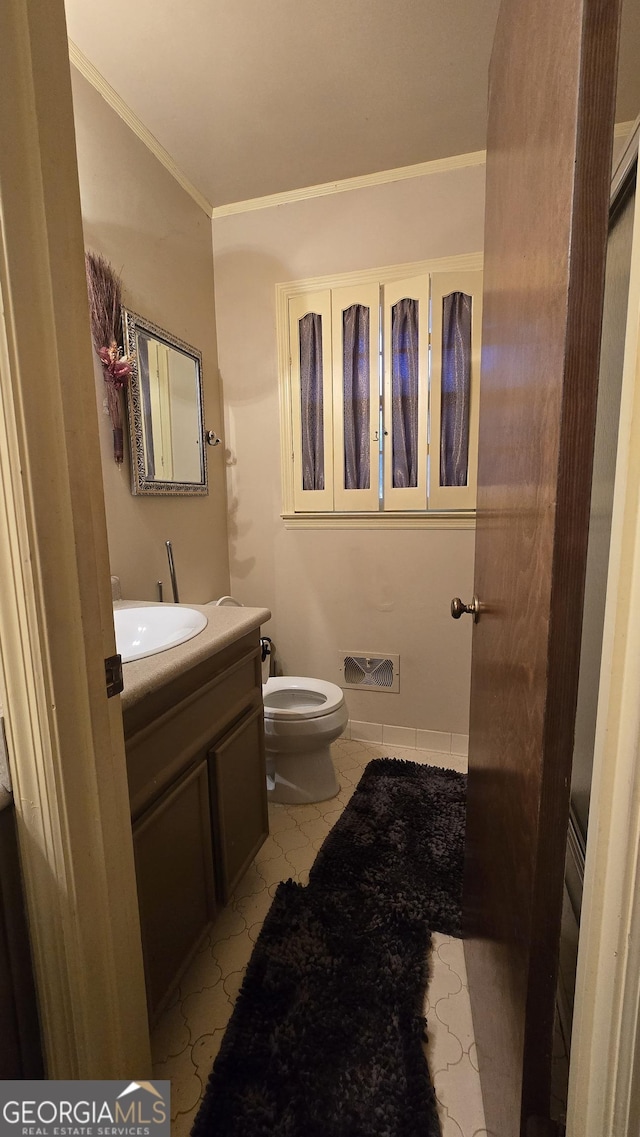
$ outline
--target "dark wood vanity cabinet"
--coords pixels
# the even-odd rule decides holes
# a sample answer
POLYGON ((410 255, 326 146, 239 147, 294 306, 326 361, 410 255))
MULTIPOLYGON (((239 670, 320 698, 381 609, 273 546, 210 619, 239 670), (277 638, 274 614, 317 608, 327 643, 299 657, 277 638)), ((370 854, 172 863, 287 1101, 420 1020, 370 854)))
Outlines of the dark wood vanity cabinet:
POLYGON ((212 922, 219 907, 225 903, 268 834, 261 668, 257 630, 192 668, 181 671, 172 681, 154 689, 123 710, 144 963, 150 1021, 155 1021, 212 922))

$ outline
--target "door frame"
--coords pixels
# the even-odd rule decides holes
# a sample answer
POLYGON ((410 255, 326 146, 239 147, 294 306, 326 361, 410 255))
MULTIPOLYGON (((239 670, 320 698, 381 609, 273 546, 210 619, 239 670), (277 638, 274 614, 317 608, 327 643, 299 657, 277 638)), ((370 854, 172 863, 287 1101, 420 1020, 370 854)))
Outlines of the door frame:
POLYGON ((120 699, 107 700, 104 659, 115 652, 97 415, 94 386, 64 0, 5 0, 0 9, 0 411, 0 696, 3 706, 47 1076, 67 1079, 148 1077, 151 1070, 120 699))
MULTIPOLYGON (((581 917, 572 1040, 567 1125, 567 1137, 635 1137, 639 1126, 640 1052, 638 1035, 640 1004, 640 700, 640 620, 640 428, 640 196, 636 196, 610 552, 583 897, 581 917)), ((639 129, 637 124, 618 166, 623 165, 639 129)))

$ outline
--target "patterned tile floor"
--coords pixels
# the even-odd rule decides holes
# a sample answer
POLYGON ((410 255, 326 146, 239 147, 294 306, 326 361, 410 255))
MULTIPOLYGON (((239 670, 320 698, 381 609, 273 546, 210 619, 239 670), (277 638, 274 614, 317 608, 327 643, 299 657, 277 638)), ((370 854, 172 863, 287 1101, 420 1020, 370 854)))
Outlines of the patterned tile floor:
MULTIPOLYGON (((279 881, 292 878, 305 884, 317 851, 349 799, 368 760, 387 755, 466 771, 466 758, 342 739, 332 749, 341 789, 337 797, 328 802, 299 806, 270 805, 270 835, 225 909, 220 914, 203 948, 193 961, 152 1036, 155 1077, 172 1080, 172 1137, 187 1137, 243 977, 247 963, 279 881)), ((475 1052, 462 941, 435 933, 432 957, 432 975, 426 999, 429 1035, 426 1051, 439 1105, 443 1137, 485 1137, 484 1116, 475 1052)))

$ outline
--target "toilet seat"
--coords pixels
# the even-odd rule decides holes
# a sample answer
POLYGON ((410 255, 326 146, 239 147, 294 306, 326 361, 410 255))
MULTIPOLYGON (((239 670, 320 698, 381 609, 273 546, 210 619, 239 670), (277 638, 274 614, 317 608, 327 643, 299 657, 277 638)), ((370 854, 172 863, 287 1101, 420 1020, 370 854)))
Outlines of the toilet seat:
POLYGON ((273 720, 308 720, 318 718, 335 712, 345 702, 342 690, 336 684, 313 678, 296 676, 270 677, 263 687, 263 697, 265 718, 273 720))

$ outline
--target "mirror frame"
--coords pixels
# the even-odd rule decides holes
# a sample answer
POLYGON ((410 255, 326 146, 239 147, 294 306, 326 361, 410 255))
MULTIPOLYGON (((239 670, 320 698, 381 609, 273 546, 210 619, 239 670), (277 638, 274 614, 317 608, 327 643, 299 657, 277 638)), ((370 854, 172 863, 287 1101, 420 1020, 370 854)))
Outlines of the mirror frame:
POLYGON ((129 429, 131 475, 131 490, 133 495, 176 496, 195 496, 208 494, 208 475, 205 439, 202 373, 202 356, 199 350, 169 333, 164 329, 122 305, 121 312, 125 352, 132 360, 131 376, 127 388, 127 405, 129 429), (147 476, 144 448, 142 411, 137 355, 136 335, 137 331, 143 331, 171 347, 175 348, 192 358, 196 366, 197 378, 197 409, 201 459, 201 482, 192 483, 156 480, 147 476))

